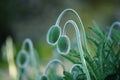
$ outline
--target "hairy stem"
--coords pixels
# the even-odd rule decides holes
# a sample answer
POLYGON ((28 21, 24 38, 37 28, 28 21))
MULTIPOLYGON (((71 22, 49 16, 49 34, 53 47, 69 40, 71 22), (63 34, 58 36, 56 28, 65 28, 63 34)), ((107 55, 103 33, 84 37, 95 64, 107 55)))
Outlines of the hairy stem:
POLYGON ((117 25, 120 27, 120 22, 116 21, 118 22, 115 22, 112 24, 108 33, 108 40, 113 41, 111 39, 111 35, 112 31, 116 24, 117 25))
POLYGON ((31 62, 32 60, 31 64, 32 62, 34 69, 35 67, 35 78, 33 79, 38 80, 39 74, 38 66, 34 52, 34 50, 32 42, 30 39, 27 39, 23 42, 22 49, 26 50, 25 49, 27 44, 28 44, 30 49, 29 48, 30 58, 32 59, 31 62))
POLYGON ((57 59, 52 59, 54 60, 49 61, 49 63, 47 64, 43 73, 43 75, 45 75, 49 67, 52 63, 56 62, 61 64, 63 68, 64 71, 65 69, 65 68, 61 61, 57 59))
POLYGON ((72 73, 73 68, 76 68, 74 67, 79 66, 83 71, 83 66, 79 64, 74 64, 71 68, 69 72, 72 73))
POLYGON ((64 26, 63 33, 64 35, 65 33, 65 31, 68 24, 72 24, 75 29, 76 33, 76 35, 78 46, 80 56, 81 62, 82 60, 83 70, 87 77, 87 80, 91 80, 89 72, 87 67, 85 57, 84 59, 84 54, 81 42, 80 33, 80 32, 76 23, 72 20, 68 20, 65 24, 64 26))

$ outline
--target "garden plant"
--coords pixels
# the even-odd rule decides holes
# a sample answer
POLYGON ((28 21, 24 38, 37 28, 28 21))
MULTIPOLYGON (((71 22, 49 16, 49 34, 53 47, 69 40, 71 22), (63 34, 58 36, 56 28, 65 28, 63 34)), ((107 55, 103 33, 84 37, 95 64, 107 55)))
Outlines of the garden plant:
POLYGON ((62 56, 63 59, 66 59, 73 64, 70 68, 70 70, 66 70, 66 65, 68 64, 64 64, 63 65, 64 61, 62 61, 58 58, 53 59, 50 61, 49 61, 44 70, 43 73, 40 73, 39 70, 39 63, 37 55, 38 54, 36 50, 35 50, 31 40, 29 39, 27 39, 23 42, 22 47, 20 51, 17 56, 17 60, 16 60, 19 72, 18 79, 20 80, 23 78, 21 77, 26 77, 27 80, 120 80, 120 45, 119 40, 120 42, 120 35, 119 37, 120 32, 117 30, 120 25, 120 22, 115 22, 111 25, 109 30, 107 31, 102 30, 94 21, 94 26, 87 29, 90 31, 86 32, 85 30, 81 19, 77 12, 73 9, 64 9, 58 17, 54 25, 51 26, 47 33, 47 35, 46 39, 48 44, 55 47, 58 53, 55 53, 59 56, 62 56), (76 36, 73 38, 75 43, 73 47, 73 41, 69 38, 71 37, 67 35, 69 31, 67 30, 69 27, 73 27, 76 36), (65 17, 66 13, 67 14, 74 15, 72 16, 76 19, 69 19, 64 23, 62 27, 61 27, 60 23, 63 17, 65 17), (58 63, 63 69, 63 76, 57 75, 56 73, 58 63), (33 69, 33 76, 30 76, 29 74, 29 70, 32 69, 33 69), (48 69, 51 68, 50 70, 48 69), (52 65, 52 69, 51 67, 52 65))

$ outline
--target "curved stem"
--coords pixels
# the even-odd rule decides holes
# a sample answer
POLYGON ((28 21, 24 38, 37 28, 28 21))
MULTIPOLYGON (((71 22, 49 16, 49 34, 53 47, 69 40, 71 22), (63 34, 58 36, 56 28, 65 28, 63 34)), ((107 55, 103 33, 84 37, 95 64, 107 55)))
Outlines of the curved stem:
POLYGON ((72 73, 73 68, 77 66, 80 66, 78 67, 82 68, 83 71, 83 66, 79 64, 74 64, 71 68, 69 72, 72 73))
POLYGON ((87 67, 85 57, 84 59, 84 54, 81 42, 80 33, 80 32, 76 23, 72 20, 68 20, 65 24, 64 26, 63 33, 64 35, 65 33, 65 31, 68 24, 72 24, 75 29, 76 33, 76 36, 78 45, 79 55, 80 53, 80 58, 82 62, 83 68, 83 70, 87 77, 87 80, 91 80, 89 72, 87 67))
POLYGON ((115 26, 115 25, 119 25, 120 28, 120 22, 116 21, 118 22, 114 22, 111 26, 108 34, 108 40, 113 41, 111 39, 111 35, 112 31, 115 26))
POLYGON ((30 57, 32 60, 31 60, 33 64, 33 65, 35 68, 35 80, 38 80, 39 74, 38 65, 37 64, 36 57, 35 57, 33 45, 31 40, 29 39, 27 39, 23 42, 22 49, 24 49, 24 51, 27 44, 29 45, 29 49, 30 57))
POLYGON ((65 68, 61 61, 57 59, 52 59, 54 60, 49 61, 49 63, 47 64, 43 73, 43 75, 45 75, 50 65, 51 64, 55 62, 60 63, 62 66, 64 71, 65 69, 65 68))
POLYGON ((80 17, 76 11, 72 9, 66 9, 63 11, 62 12, 59 16, 56 22, 56 25, 59 25, 61 20, 61 19, 66 12, 70 12, 74 14, 77 19, 78 20, 81 31, 82 32, 80 33, 84 35, 81 35, 82 40, 83 46, 85 45, 85 48, 89 56, 92 60, 93 61, 94 61, 93 57, 90 53, 89 47, 88 47, 87 43, 86 36, 85 32, 84 27, 83 25, 80 17))

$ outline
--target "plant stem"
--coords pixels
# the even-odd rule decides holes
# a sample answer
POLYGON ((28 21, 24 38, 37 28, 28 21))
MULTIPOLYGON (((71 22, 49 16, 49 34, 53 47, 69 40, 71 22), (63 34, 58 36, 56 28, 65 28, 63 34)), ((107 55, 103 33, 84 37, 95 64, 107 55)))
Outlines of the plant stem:
POLYGON ((65 33, 65 31, 68 24, 71 23, 75 29, 76 33, 76 35, 78 46, 80 56, 80 60, 81 59, 84 70, 83 70, 85 73, 87 77, 87 80, 91 80, 89 72, 87 67, 85 58, 84 57, 84 53, 82 47, 80 35, 80 32, 76 23, 72 20, 68 20, 65 24, 64 26, 63 33, 64 35, 65 33))
POLYGON ((113 41, 111 39, 111 35, 112 31, 116 24, 117 25, 120 27, 120 22, 117 21, 112 24, 108 33, 108 40, 113 41))
POLYGON ((63 68, 64 71, 65 69, 65 68, 61 61, 57 59, 52 59, 54 60, 49 61, 49 63, 47 64, 43 73, 43 75, 46 74, 47 71, 50 65, 51 64, 55 62, 57 62, 61 64, 63 68))
POLYGON ((39 74, 38 66, 34 52, 34 50, 32 42, 30 39, 27 39, 23 42, 22 49, 24 49, 24 51, 27 44, 29 45, 29 49, 30 57, 32 59, 31 62, 32 60, 31 64, 32 62, 34 69, 35 67, 35 76, 34 80, 38 80, 39 74))
POLYGON ((83 71, 83 66, 79 64, 74 64, 71 68, 69 72, 72 73, 73 68, 77 66, 79 66, 83 71))

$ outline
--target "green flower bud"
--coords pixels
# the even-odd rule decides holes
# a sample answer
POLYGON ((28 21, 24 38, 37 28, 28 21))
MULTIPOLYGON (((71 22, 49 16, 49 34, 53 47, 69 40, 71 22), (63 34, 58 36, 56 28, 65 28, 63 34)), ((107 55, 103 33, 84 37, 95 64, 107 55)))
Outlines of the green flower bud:
POLYGON ((69 53, 70 47, 70 41, 68 37, 69 36, 63 35, 59 38, 58 42, 57 47, 58 52, 61 54, 65 54, 65 55, 69 53))
POLYGON ((61 34, 61 28, 59 26, 55 25, 53 25, 49 30, 47 34, 47 42, 51 45, 56 45, 59 38, 61 34))
POLYGON ((24 50, 23 50, 19 52, 17 58, 17 64, 19 68, 26 68, 29 64, 29 57, 28 53, 24 50))

